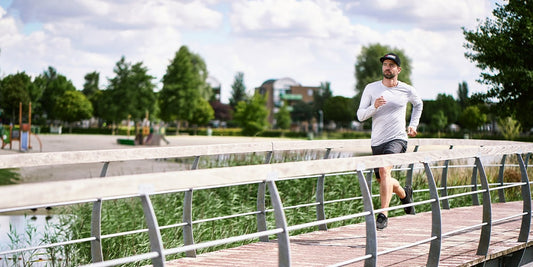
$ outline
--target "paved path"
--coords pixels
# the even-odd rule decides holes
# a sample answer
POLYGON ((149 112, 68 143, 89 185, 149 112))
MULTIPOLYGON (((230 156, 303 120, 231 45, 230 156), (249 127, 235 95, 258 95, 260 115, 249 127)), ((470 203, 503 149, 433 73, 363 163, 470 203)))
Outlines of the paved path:
MULTIPOLYGON (((313 267, 326 266, 365 255, 365 224, 355 224, 326 231, 318 231, 291 237, 291 266, 313 267)), ((260 242, 239 247, 210 253, 201 254, 194 258, 184 258, 168 262, 166 266, 277 266, 277 243, 273 241, 264 243, 260 242)), ((426 212, 412 216, 408 215, 404 216, 389 218, 389 225, 385 230, 377 232, 378 242, 378 253, 429 238, 431 231, 431 212, 426 212)), ((480 236, 480 229, 478 228, 470 232, 461 232, 443 238, 439 266, 471 266, 484 261, 485 257, 476 255, 477 247, 480 236)), ((492 231, 489 250, 489 258, 522 248, 526 244, 517 242, 521 222, 519 218, 513 218, 510 222, 494 224, 492 231)), ((429 243, 378 256, 377 266, 426 266, 429 250, 429 243)), ((479 224, 482 220, 482 206, 474 206, 442 211, 443 220, 442 225, 444 233, 479 224)), ((520 213, 522 209, 522 202, 494 203, 491 217, 495 220, 520 213)), ((360 262, 347 266, 363 266, 365 262, 360 262)), ((532 240, 533 235, 531 233, 528 240, 532 240)), ((533 245, 531 241, 527 245, 533 245)))

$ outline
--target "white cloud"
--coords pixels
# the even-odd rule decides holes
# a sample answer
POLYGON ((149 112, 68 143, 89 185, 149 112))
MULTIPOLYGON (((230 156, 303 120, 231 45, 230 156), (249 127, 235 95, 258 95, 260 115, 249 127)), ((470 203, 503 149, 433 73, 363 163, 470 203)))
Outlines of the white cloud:
POLYGON ((185 1, 163 0, 137 1, 115 0, 49 0, 45 1, 17 0, 6 10, 0 8, 0 72, 7 75, 21 70, 36 76, 50 66, 54 67, 81 88, 85 74, 94 71, 101 72, 101 81, 105 83, 107 77, 112 77, 114 64, 124 55, 129 62, 142 62, 159 81, 165 72, 167 65, 181 45, 187 45, 189 49, 203 57, 210 73, 222 83, 222 100, 228 99, 235 73, 244 72, 245 83, 249 92, 268 79, 290 77, 304 85, 316 86, 325 81, 330 81, 335 95, 354 96, 354 63, 363 46, 379 43, 404 50, 412 61, 412 82, 426 99, 434 98, 439 91, 454 95, 458 84, 464 80, 473 85, 478 73, 472 63, 465 59, 461 26, 472 28, 477 24, 476 19, 490 16, 489 4, 484 0, 417 1, 409 0, 400 1, 264 0, 189 0, 185 1), (24 27, 29 23, 38 23, 41 27, 30 33, 24 33, 24 27), (396 13, 394 17, 390 15, 391 9, 396 13))
POLYGON ((231 19, 233 29, 236 34, 267 38, 274 37, 290 37, 329 38, 333 37, 338 38, 351 28, 349 20, 343 13, 338 4, 332 1, 315 1, 305 0, 301 1, 291 0, 267 0, 263 1, 240 1, 233 4, 231 19))

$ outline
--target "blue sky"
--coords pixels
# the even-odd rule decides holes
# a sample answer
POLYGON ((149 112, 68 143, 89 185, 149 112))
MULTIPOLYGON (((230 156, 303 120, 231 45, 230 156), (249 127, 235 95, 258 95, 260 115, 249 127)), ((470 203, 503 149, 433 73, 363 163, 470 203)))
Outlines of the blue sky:
POLYGON ((4 76, 22 71, 33 76, 39 75, 50 65, 71 80, 78 89, 82 89, 85 74, 95 71, 101 72, 101 87, 105 88, 108 78, 113 78, 113 66, 123 56, 131 63, 142 61, 156 81, 160 81, 169 62, 182 45, 186 45, 205 60, 210 75, 221 83, 223 103, 229 98, 234 77, 237 72, 243 72, 245 84, 249 92, 266 80, 289 77, 306 86, 319 86, 321 82, 329 81, 334 94, 352 97, 355 93, 354 63, 362 47, 377 43, 403 50, 412 61, 411 80, 423 99, 434 99, 439 92, 455 96, 459 83, 467 81, 471 93, 486 90, 483 86, 474 81, 479 78, 479 70, 464 57, 465 49, 461 27, 475 29, 479 20, 491 16, 495 1, 481 0, 405 0, 401 1, 383 0, 254 0, 151 0, 141 1, 105 0, 0 0, 0 75, 4 76))

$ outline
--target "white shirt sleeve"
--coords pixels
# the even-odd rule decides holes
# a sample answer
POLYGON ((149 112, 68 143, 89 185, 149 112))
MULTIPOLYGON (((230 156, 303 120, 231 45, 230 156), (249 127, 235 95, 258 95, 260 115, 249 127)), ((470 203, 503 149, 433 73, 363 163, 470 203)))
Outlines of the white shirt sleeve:
POLYGON ((362 122, 372 117, 375 113, 377 109, 372 102, 372 95, 366 87, 364 91, 361 98, 359 107, 357 111, 357 117, 360 122, 362 122))

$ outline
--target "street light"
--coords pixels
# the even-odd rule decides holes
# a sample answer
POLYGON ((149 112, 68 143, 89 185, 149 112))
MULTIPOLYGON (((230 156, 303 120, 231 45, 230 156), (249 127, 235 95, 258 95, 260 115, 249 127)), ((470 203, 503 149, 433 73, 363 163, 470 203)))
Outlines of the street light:
POLYGON ((322 110, 318 110, 319 116, 319 134, 323 133, 322 132, 323 126, 323 112, 322 110))

